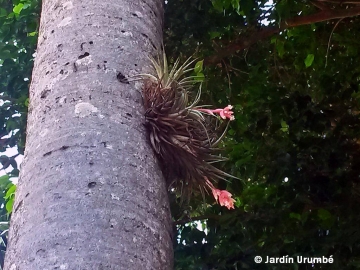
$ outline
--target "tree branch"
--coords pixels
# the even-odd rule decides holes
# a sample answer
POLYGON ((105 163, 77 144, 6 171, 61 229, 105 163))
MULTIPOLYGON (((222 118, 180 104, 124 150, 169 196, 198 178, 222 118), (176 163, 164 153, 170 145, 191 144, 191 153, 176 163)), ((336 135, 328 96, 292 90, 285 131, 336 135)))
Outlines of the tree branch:
POLYGON ((261 40, 271 36, 285 29, 294 27, 302 25, 306 25, 314 23, 326 21, 334 19, 340 19, 360 15, 360 7, 354 7, 356 8, 340 9, 332 9, 322 10, 317 13, 306 16, 292 18, 287 20, 280 24, 280 27, 270 27, 264 28, 254 33, 250 36, 243 39, 237 41, 223 48, 216 53, 216 55, 210 56, 204 59, 204 63, 207 65, 213 65, 218 63, 224 58, 230 56, 238 51, 244 50, 254 44, 261 40))
POLYGON ((328 5, 327 7, 324 3, 322 3, 319 1, 310 1, 311 5, 312 4, 321 10, 325 10, 328 9, 328 5))
POLYGON ((185 225, 187 223, 197 221, 210 219, 214 219, 216 220, 220 219, 221 216, 217 215, 201 215, 203 216, 199 216, 191 218, 186 218, 179 220, 173 222, 174 225, 185 225))
POLYGON ((317 0, 318 2, 322 2, 338 4, 344 5, 347 4, 359 5, 360 3, 360 1, 358 0, 317 0))

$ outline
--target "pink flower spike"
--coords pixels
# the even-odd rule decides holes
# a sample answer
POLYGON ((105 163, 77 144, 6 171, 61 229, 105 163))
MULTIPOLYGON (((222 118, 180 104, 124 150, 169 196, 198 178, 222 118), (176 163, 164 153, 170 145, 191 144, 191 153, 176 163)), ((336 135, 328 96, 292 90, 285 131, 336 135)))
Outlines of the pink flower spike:
POLYGON ((229 121, 235 120, 235 117, 233 116, 233 112, 231 111, 233 107, 234 106, 229 105, 223 109, 217 109, 213 110, 209 109, 201 109, 203 108, 196 109, 196 110, 207 113, 213 115, 215 114, 213 113, 219 114, 222 119, 226 119, 227 118, 231 120, 229 121))
POLYGON ((223 109, 222 110, 219 114, 220 114, 221 118, 226 119, 226 118, 230 119, 230 121, 234 120, 236 118, 233 116, 233 112, 231 111, 233 107, 234 106, 229 105, 223 109))
POLYGON ((229 192, 225 190, 220 190, 215 188, 211 182, 205 177, 206 183, 208 185, 212 192, 215 199, 221 206, 225 206, 226 207, 230 210, 231 209, 235 209, 234 206, 234 202, 236 201, 232 198, 232 194, 229 192))
POLYGON ((229 192, 225 190, 220 190, 219 200, 219 204, 226 207, 230 210, 231 209, 235 209, 234 207, 234 203, 236 201, 232 198, 232 194, 229 192))

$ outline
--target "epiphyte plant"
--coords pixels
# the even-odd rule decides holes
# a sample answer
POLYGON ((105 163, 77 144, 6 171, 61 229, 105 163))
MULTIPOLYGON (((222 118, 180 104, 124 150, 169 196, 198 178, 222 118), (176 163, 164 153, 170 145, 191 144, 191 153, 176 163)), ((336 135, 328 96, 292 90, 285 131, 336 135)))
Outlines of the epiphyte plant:
POLYGON ((235 120, 231 104, 223 109, 210 110, 207 106, 197 106, 200 100, 203 77, 186 75, 195 69, 190 67, 197 59, 188 58, 181 66, 178 58, 170 69, 164 52, 157 60, 150 58, 155 74, 138 74, 143 80, 143 96, 145 111, 145 124, 149 133, 150 143, 160 162, 169 187, 179 190, 182 198, 188 198, 194 192, 199 190, 204 197, 204 191, 211 190, 214 197, 219 204, 229 209, 234 208, 234 200, 228 191, 216 189, 213 184, 219 180, 234 177, 214 166, 217 162, 226 160, 219 155, 220 150, 218 146, 227 131, 228 124, 219 136, 219 129, 216 123, 220 119, 215 114, 219 115, 221 119, 235 120), (196 94, 192 95, 194 88, 199 85, 196 94), (189 100, 193 96, 193 101, 189 100))

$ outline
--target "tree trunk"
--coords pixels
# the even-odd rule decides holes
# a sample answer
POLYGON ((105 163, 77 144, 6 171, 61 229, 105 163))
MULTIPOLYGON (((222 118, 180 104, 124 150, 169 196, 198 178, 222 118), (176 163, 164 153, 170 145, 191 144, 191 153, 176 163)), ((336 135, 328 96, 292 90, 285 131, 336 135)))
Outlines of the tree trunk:
POLYGON ((116 77, 128 76, 149 71, 148 55, 161 46, 163 9, 162 0, 104 0, 100 1, 86 0, 69 1, 61 0, 45 0, 43 3, 38 45, 30 91, 30 101, 25 158, 22 166, 11 223, 9 245, 6 256, 5 269, 12 270, 77 269, 172 269, 171 219, 166 187, 153 153, 148 144, 143 123, 143 110, 139 83, 120 83, 116 77))

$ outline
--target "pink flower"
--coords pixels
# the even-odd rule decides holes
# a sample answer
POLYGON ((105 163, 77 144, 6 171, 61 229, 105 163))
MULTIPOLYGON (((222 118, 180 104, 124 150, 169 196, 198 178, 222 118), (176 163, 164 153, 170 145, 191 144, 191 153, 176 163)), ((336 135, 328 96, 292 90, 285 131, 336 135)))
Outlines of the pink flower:
POLYGON ((209 109, 201 109, 203 108, 195 109, 202 112, 205 112, 209 114, 214 115, 214 113, 215 113, 219 114, 222 119, 226 119, 227 118, 231 120, 229 121, 235 120, 235 117, 233 115, 233 111, 231 111, 233 107, 234 106, 229 105, 223 109, 217 109, 213 110, 209 109))
POLYGON ((232 198, 232 194, 229 192, 225 190, 220 190, 215 188, 211 182, 206 178, 205 179, 207 184, 210 188, 216 201, 222 206, 224 206, 228 208, 229 210, 231 209, 235 209, 234 206, 234 202, 236 201, 232 198))
POLYGON ((228 208, 229 209, 236 209, 234 208, 234 204, 235 200, 232 198, 232 194, 226 190, 212 189, 213 194, 216 201, 218 201, 221 206, 224 206, 228 208))

